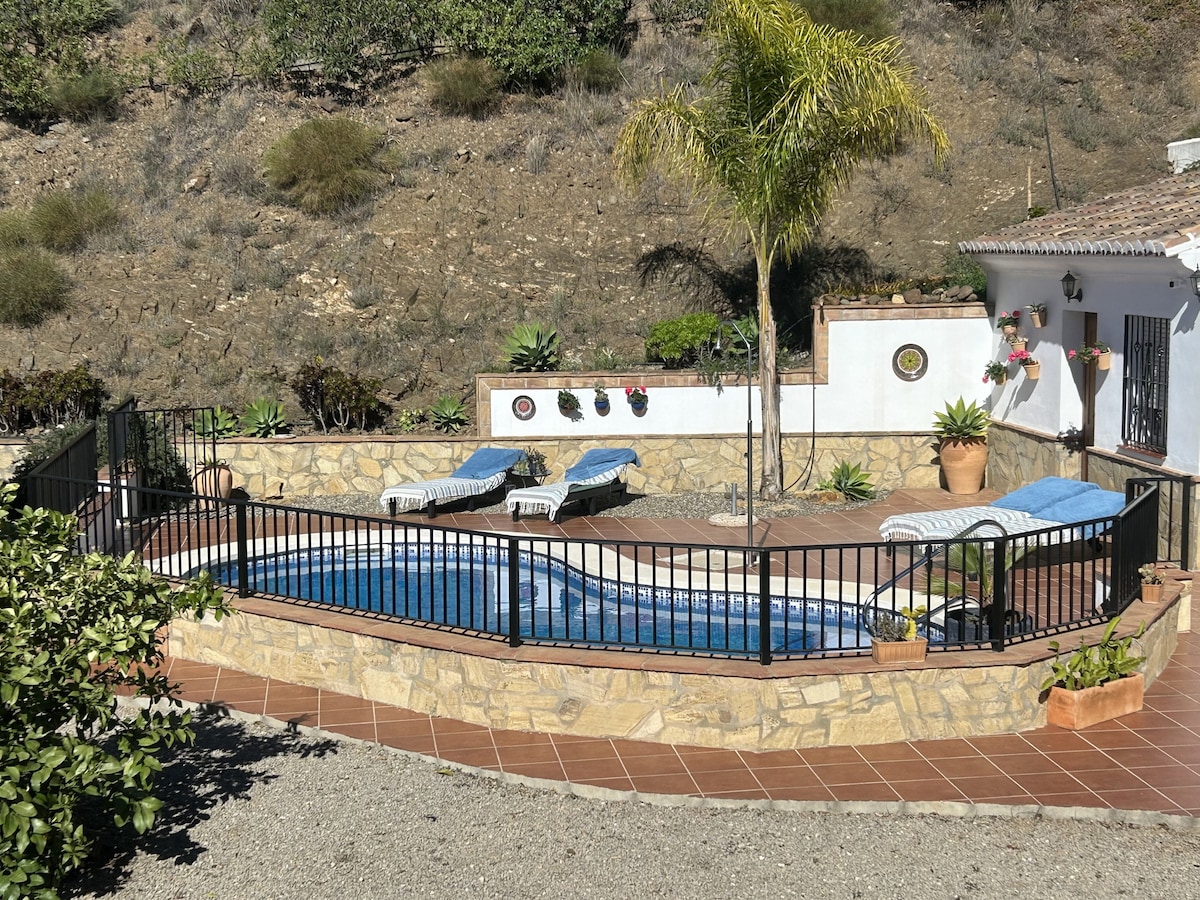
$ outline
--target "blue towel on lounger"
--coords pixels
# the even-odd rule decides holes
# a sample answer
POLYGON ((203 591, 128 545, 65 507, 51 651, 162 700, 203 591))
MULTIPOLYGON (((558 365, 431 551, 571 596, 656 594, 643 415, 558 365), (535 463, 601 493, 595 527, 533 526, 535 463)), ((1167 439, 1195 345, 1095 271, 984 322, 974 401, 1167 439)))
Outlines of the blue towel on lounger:
POLYGON ((1039 518, 1061 521, 1073 521, 1055 516, 1044 515, 1045 510, 1059 503, 1086 493, 1100 490, 1099 486, 1093 483, 1052 476, 1048 476, 1015 490, 991 503, 992 506, 1020 511, 1039 518))
POLYGON ((566 471, 562 480, 571 483, 583 482, 625 464, 632 463, 640 466, 640 460, 635 452, 628 448, 595 448, 587 451, 580 460, 566 471))
POLYGON ((1097 489, 1059 502, 1039 513, 1040 518, 1068 523, 1081 522, 1096 519, 1115 517, 1126 504, 1125 495, 1118 492, 1097 489))
POLYGON ((450 477, 470 479, 484 479, 495 474, 506 470, 516 464, 525 455, 523 450, 495 447, 484 447, 478 449, 450 477))

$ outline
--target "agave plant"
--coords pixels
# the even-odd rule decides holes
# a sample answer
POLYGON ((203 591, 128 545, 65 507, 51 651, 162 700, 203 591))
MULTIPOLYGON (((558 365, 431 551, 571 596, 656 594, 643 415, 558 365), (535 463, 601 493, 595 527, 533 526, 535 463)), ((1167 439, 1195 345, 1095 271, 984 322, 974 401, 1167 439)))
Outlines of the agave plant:
POLYGON ((443 394, 433 403, 429 409, 428 417, 436 430, 445 433, 458 433, 468 422, 468 418, 465 405, 462 400, 443 394))
POLYGON ((820 482, 818 486, 818 490, 830 490, 840 492, 847 500, 860 501, 875 499, 877 491, 870 481, 870 474, 862 472, 858 463, 852 466, 843 460, 834 468, 828 478, 820 482))
POLYGON ((260 438, 273 436, 286 427, 286 423, 282 403, 264 397, 256 400, 248 405, 239 420, 244 434, 260 438))
POLYGON ((947 402, 944 413, 935 411, 934 432, 938 437, 947 440, 963 440, 981 438, 986 435, 989 423, 989 415, 987 410, 977 406, 973 400, 968 406, 961 395, 955 403, 947 402))
POLYGON ((559 355, 560 339, 556 331, 540 323, 518 324, 505 341, 504 351, 508 359, 510 370, 517 372, 552 371, 559 367, 559 355))
POLYGON ((232 413, 218 405, 210 409, 201 410, 195 424, 196 434, 201 437, 223 439, 234 436, 237 430, 235 418, 232 413))

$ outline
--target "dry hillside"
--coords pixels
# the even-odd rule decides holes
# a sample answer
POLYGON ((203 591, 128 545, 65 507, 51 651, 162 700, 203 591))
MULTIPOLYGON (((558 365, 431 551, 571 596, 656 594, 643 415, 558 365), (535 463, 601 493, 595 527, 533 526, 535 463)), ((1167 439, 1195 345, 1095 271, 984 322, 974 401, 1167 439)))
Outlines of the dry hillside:
MULTIPOLYGON (((500 112, 482 121, 436 114, 417 70, 357 106, 243 84, 216 100, 187 100, 157 86, 133 89, 113 122, 59 123, 43 134, 0 124, 0 205, 21 209, 48 188, 101 183, 119 197, 125 214, 119 227, 65 260, 75 284, 71 311, 34 329, 0 328, 5 366, 26 371, 87 361, 117 395, 131 389, 154 405, 220 403, 236 407, 260 395, 279 396, 298 414, 285 383, 300 363, 318 354, 335 366, 380 376, 396 409, 423 406, 443 392, 468 397, 474 373, 498 367, 501 341, 516 321, 543 320, 559 328, 573 368, 640 362, 648 324, 696 307, 736 308, 749 288, 750 256, 739 241, 726 239, 720 209, 706 225, 702 206, 673 185, 654 181, 632 196, 614 180, 610 145, 631 103, 658 84, 696 75, 704 61, 693 35, 664 37, 641 9, 639 35, 624 63, 624 88, 598 96, 568 87, 543 96, 509 95, 500 112), (344 114, 385 130, 404 162, 392 185, 350 219, 319 219, 262 199, 262 153, 307 118, 344 114)), ((1165 143, 1200 132, 1195 48, 1200 16, 1195 6, 1151 0, 986 4, 897 1, 897 29, 954 147, 946 169, 934 172, 922 147, 863 170, 826 219, 822 247, 779 276, 781 319, 795 321, 813 295, 830 287, 850 291, 901 279, 929 280, 941 274, 957 240, 1022 219, 1028 206, 1055 207, 1042 126, 1044 106, 1063 206, 1165 174, 1165 143)), ((203 27, 207 8, 194 2, 183 19, 149 2, 117 36, 123 53, 153 46, 176 29, 203 27)))

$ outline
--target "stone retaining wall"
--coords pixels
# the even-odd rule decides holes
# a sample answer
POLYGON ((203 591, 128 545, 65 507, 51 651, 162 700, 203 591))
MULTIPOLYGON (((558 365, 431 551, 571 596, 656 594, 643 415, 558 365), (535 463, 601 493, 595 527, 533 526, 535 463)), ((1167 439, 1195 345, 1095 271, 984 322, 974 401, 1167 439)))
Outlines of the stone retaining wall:
MULTIPOLYGON (((605 738, 624 738, 740 750, 759 750, 886 742, 1014 732, 1037 727, 1046 722, 1038 687, 1049 671, 1047 641, 1018 645, 1002 655, 988 651, 932 655, 924 667, 881 670, 867 659, 818 660, 761 667, 753 662, 685 660, 612 652, 529 647, 513 651, 499 643, 339 615, 346 627, 372 627, 372 635, 301 621, 314 613, 281 603, 254 599, 243 602, 245 611, 218 622, 181 620, 171 625, 170 655, 370 699, 421 712, 499 728, 605 738), (408 634, 414 640, 397 640, 386 631, 408 634)), ((1127 614, 1129 628, 1141 618, 1156 618, 1141 640, 1149 683, 1163 670, 1176 643, 1179 601, 1164 609, 1135 604, 1127 614)), ((1058 636, 1064 647, 1072 647, 1086 633, 1058 636)))
MULTIPOLYGON (((230 463, 236 485, 245 488, 253 499, 295 496, 319 496, 353 492, 380 493, 386 485, 446 476, 483 443, 478 439, 342 438, 322 436, 264 440, 238 439, 219 443, 218 455, 230 463)), ((629 468, 626 476, 632 490, 643 494, 723 490, 730 481, 745 486, 745 437, 716 436, 679 438, 660 437, 603 441, 570 439, 537 440, 526 444, 545 454, 554 479, 591 447, 628 445, 637 449, 643 465, 629 468)), ((783 438, 785 486, 800 480, 796 488, 803 488, 806 471, 810 489, 842 460, 861 464, 879 488, 937 486, 939 473, 929 435, 819 435, 814 445, 810 436, 783 438)), ((760 449, 755 441, 755 479, 760 449)))

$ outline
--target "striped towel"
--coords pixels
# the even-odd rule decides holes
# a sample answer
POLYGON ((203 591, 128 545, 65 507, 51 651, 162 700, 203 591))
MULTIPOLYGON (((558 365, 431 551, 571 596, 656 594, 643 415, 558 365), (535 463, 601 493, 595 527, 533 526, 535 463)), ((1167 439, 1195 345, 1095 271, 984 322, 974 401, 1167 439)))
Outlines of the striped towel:
MULTIPOLYGON (((888 518, 880 525, 880 534, 886 540, 916 540, 949 539, 954 537, 981 520, 990 519, 998 522, 1010 533, 1015 531, 1032 530, 1028 525, 1032 518, 1025 512, 990 506, 976 506, 940 511, 929 511, 895 515, 888 518)), ((983 526, 971 536, 998 537, 1002 534, 993 526, 983 526)), ((1046 528, 1058 523, 1046 523, 1046 528)))
POLYGON ((501 471, 486 478, 478 479, 452 477, 421 482, 416 482, 389 487, 383 491, 380 501, 385 510, 389 509, 389 501, 395 498, 397 512, 421 509, 431 501, 443 501, 483 495, 498 488, 506 481, 507 471, 501 471))
POLYGON ((527 515, 544 510, 550 520, 554 519, 563 503, 567 500, 572 487, 581 487, 607 484, 625 473, 627 463, 581 481, 563 481, 552 484, 512 490, 506 497, 506 504, 510 513, 516 511, 519 504, 521 515, 527 515))

